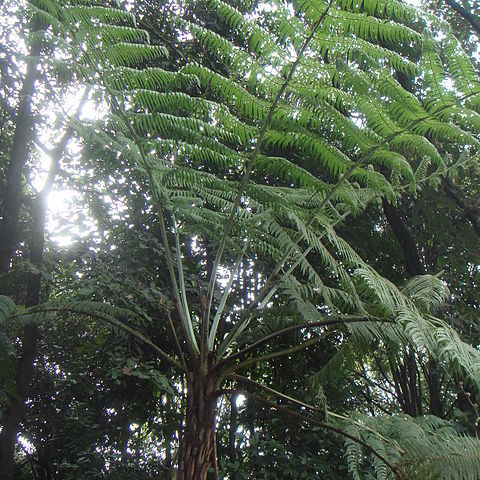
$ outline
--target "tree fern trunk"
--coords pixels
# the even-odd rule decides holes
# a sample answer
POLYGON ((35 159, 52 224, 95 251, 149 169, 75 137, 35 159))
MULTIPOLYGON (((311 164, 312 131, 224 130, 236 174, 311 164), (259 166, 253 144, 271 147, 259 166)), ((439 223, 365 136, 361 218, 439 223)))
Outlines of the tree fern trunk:
POLYGON ((177 480, 206 480, 209 469, 212 463, 214 448, 215 437, 216 383, 214 377, 208 375, 204 376, 201 371, 197 371, 190 382, 187 395, 187 407, 186 426, 180 448, 177 480))

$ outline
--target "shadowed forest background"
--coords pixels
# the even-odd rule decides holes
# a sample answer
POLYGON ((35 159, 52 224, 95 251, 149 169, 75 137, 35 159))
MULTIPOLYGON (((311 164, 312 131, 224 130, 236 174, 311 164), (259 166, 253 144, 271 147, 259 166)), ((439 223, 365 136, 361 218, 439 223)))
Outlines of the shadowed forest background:
POLYGON ((471 0, 423 1, 422 5, 396 0, 247 0, 21 0, 5 0, 0 9, 0 480, 161 479, 195 480, 228 479, 420 479, 480 479, 480 241, 480 51, 480 4, 471 0))

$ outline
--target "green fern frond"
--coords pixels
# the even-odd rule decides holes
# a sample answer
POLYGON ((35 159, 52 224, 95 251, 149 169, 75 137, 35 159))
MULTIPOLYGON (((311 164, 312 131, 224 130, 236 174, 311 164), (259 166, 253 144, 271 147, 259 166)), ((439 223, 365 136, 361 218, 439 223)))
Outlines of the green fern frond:
POLYGON ((0 325, 5 324, 11 317, 15 312, 17 308, 14 301, 8 296, 0 295, 0 325))
POLYGON ((187 73, 179 72, 169 71, 156 67, 147 68, 140 70, 122 66, 118 66, 117 69, 118 74, 105 79, 112 88, 117 91, 128 91, 140 89, 150 90, 156 92, 181 90, 198 85, 198 80, 196 76, 187 73))
POLYGON ((33 21, 37 21, 41 24, 46 25, 50 25, 55 32, 63 32, 65 29, 60 17, 60 10, 57 3, 49 0, 44 1, 29 1, 26 10, 27 14, 33 21))
POLYGON ((430 157, 426 156, 424 156, 418 165, 418 166, 415 172, 415 183, 418 185, 423 183, 427 177, 428 169, 428 168, 430 164, 430 157))
POLYGON ((227 3, 220 0, 209 0, 210 7, 215 10, 220 18, 224 20, 240 37, 248 45, 251 52, 266 56, 270 56, 273 52, 278 51, 278 47, 268 32, 260 27, 254 22, 250 20, 238 10, 227 3))
POLYGON ((366 11, 369 15, 387 19, 396 18, 405 22, 421 21, 422 17, 417 9, 410 5, 397 0, 362 0, 358 1, 354 0, 342 0, 341 5, 343 9, 358 12, 366 11))
MULTIPOLYGON (((447 480, 454 479, 463 480, 480 478, 480 459, 478 455, 479 441, 475 438, 465 436, 456 432, 452 425, 445 421, 434 417, 422 417, 414 419, 406 415, 392 417, 356 417, 351 423, 347 420, 340 423, 345 431, 363 440, 372 448, 393 463, 410 478, 423 478, 447 480)), ((359 463, 363 462, 363 468, 368 470, 368 462, 366 456, 369 458, 377 479, 387 478, 392 472, 387 473, 385 464, 369 452, 358 446, 354 446, 354 440, 347 439, 345 443, 347 451, 347 464, 350 472, 359 472, 359 463)))
POLYGON ((63 20, 73 25, 78 24, 79 22, 83 23, 87 27, 98 25, 100 23, 110 25, 123 25, 132 27, 136 27, 136 19, 133 14, 121 9, 117 9, 109 7, 82 5, 67 5, 62 8, 62 14, 63 20))
POLYGON ((450 293, 446 284, 440 279, 432 275, 422 275, 418 276, 414 276, 405 283, 402 289, 403 294, 408 298, 414 302, 417 307, 421 308, 426 312, 431 312, 432 310, 441 306, 449 299, 450 293))
POLYGON ((353 35, 364 40, 378 42, 385 44, 419 42, 420 36, 417 32, 405 25, 398 24, 391 20, 392 16, 388 17, 390 20, 375 18, 377 16, 361 14, 354 12, 347 12, 345 10, 333 11, 327 18, 322 27, 326 31, 334 32, 338 35, 353 35))
POLYGON ((162 46, 154 46, 142 44, 137 44, 121 42, 118 42, 105 48, 106 59, 114 66, 131 66, 143 64, 144 62, 161 57, 168 57, 168 50, 162 46))
POLYGON ((473 106, 478 105, 478 93, 480 89, 480 79, 470 59, 463 49, 457 38, 450 32, 446 36, 443 49, 446 67, 450 75, 454 78, 456 86, 464 95, 469 94, 473 95, 472 99, 468 102, 473 106))

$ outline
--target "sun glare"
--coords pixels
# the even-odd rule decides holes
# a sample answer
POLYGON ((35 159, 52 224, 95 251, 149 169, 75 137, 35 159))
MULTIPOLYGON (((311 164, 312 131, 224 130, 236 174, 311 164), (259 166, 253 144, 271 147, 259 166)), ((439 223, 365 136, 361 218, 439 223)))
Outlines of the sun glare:
MULTIPOLYGON (((62 99, 62 105, 58 107, 58 102, 48 101, 48 117, 52 123, 44 126, 38 134, 36 165, 30 178, 30 183, 33 189, 38 192, 43 189, 49 172, 52 167, 52 160, 50 152, 65 132, 55 128, 54 119, 58 113, 69 118, 77 114, 80 122, 91 122, 100 120, 106 115, 107 107, 105 103, 94 100, 91 91, 87 92, 83 87, 70 90, 62 99), (80 112, 76 111, 80 108, 80 112)), ((48 196, 48 208, 47 231, 50 239, 60 247, 69 247, 77 241, 96 231, 96 226, 85 205, 83 194, 71 188, 62 186, 61 182, 57 181, 52 184, 52 189, 48 196)), ((68 143, 61 161, 63 167, 70 177, 75 174, 72 169, 76 157, 81 155, 82 145, 73 138, 68 143)))

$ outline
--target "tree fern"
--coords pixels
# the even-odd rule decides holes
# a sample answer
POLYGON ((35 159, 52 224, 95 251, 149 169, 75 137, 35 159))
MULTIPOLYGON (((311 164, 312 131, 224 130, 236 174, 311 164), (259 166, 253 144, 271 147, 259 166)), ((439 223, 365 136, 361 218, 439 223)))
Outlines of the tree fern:
MULTIPOLYGON (((103 318, 146 342, 173 365, 189 374, 189 393, 193 395, 207 385, 214 397, 228 372, 279 356, 293 353, 320 340, 323 332, 300 336, 298 345, 240 361, 234 351, 247 343, 270 315, 269 301, 291 305, 294 313, 287 321, 316 323, 343 312, 365 317, 365 324, 341 325, 353 337, 385 340, 392 331, 465 374, 478 387, 480 355, 433 313, 447 295, 444 285, 434 277, 415 278, 401 289, 377 274, 335 230, 336 224, 383 197, 394 203, 403 189, 445 170, 436 146, 446 144, 454 151, 458 143, 478 149, 476 75, 450 36, 445 48, 447 70, 460 65, 466 73, 454 80, 465 93, 464 99, 440 85, 448 78, 433 35, 422 34, 423 28, 442 25, 399 1, 295 1, 293 16, 288 6, 272 1, 273 15, 256 20, 219 0, 206 3, 207 13, 219 23, 172 14, 171 24, 206 52, 198 64, 182 60, 165 70, 155 65, 168 57, 170 45, 151 44, 148 34, 137 27, 135 17, 121 9, 43 0, 32 4, 32 13, 61 33, 76 77, 90 82, 111 108, 104 121, 77 127, 87 140, 115 152, 148 182, 157 221, 178 318, 171 333, 181 332, 180 360, 155 346, 142 332, 117 319, 123 315, 107 306, 76 303, 64 307, 83 314, 102 314, 103 318), (206 292, 199 303, 188 299, 179 235, 200 235, 218 247, 206 292), (237 271, 240 252, 254 264, 262 257, 262 284, 249 303, 227 299, 235 287, 232 281, 215 302, 219 266, 237 271), (422 75, 423 95, 409 93, 397 79, 422 75), (229 27, 228 35, 219 27, 223 23, 229 27)), ((403 428, 392 443, 385 441, 392 425, 378 421, 383 437, 362 430, 353 432, 379 453, 372 465, 378 479, 391 475, 380 460, 385 455, 401 464, 399 445, 418 460, 422 441, 433 453, 440 449, 434 428, 418 430, 410 445, 403 445, 403 428)), ((452 448, 464 453, 465 462, 442 457, 448 473, 457 478, 477 478, 480 466, 470 455, 476 443, 448 432, 452 448)), ((351 473, 359 479, 363 459, 359 447, 348 443, 347 454, 351 473)), ((10 314, 10 304, 0 309, 10 314)))

